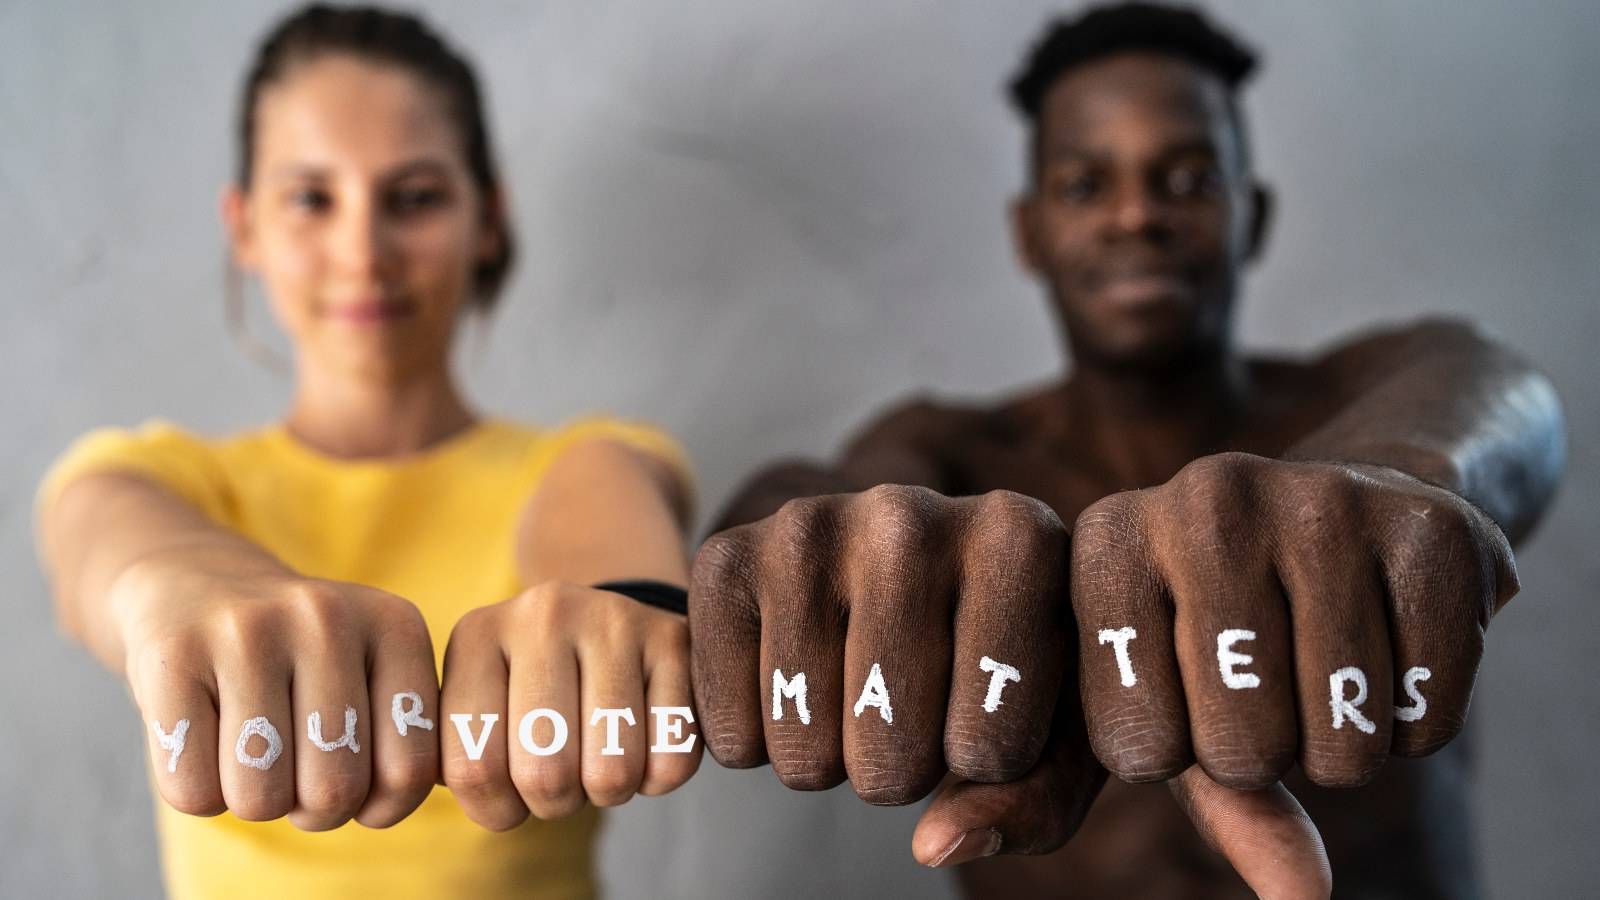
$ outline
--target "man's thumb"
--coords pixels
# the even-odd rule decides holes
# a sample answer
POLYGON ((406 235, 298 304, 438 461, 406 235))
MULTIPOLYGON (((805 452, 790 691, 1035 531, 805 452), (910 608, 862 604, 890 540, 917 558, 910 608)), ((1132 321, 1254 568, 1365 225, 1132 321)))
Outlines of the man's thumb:
POLYGON ((1091 753, 1080 717, 1074 709, 1071 715, 1057 714, 1054 731, 1038 763, 1024 777, 1009 783, 981 783, 948 777, 918 821, 912 840, 914 857, 925 866, 951 866, 996 853, 1039 854, 1058 849, 1076 832, 1105 781, 1107 773, 1091 753))
POLYGON ((1280 782, 1258 792, 1229 789, 1211 780, 1197 764, 1166 783, 1201 836, 1214 849, 1224 856, 1249 887, 1263 900, 1327 900, 1332 887, 1331 870, 1319 831, 1296 799, 1280 782))

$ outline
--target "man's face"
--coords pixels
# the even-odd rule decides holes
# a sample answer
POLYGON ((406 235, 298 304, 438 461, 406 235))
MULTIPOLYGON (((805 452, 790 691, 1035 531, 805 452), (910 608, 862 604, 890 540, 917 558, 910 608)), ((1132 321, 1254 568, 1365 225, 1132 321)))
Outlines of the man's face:
POLYGON ((1087 63, 1064 74, 1047 93, 1036 128, 1036 182, 1015 208, 1016 235, 1024 262, 1047 284, 1078 362, 1121 368, 1159 368, 1225 349, 1240 270, 1257 246, 1266 197, 1251 181, 1223 81, 1189 62, 1156 53, 1128 52, 1087 63))

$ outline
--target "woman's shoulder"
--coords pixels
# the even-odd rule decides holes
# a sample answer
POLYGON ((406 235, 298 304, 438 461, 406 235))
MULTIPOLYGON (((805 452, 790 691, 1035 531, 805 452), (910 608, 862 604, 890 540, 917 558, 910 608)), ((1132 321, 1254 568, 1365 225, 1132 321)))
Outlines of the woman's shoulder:
POLYGON ((35 502, 47 502, 71 481, 82 475, 100 471, 125 471, 151 478, 207 510, 222 503, 228 491, 227 478, 218 455, 229 439, 205 434, 162 417, 150 417, 135 425, 103 425, 79 434, 50 464, 40 482, 35 502))

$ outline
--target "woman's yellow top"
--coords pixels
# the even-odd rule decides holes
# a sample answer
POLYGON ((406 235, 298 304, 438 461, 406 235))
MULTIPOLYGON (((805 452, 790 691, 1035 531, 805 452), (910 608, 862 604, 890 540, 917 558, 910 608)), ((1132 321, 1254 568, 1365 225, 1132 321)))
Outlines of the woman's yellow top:
MULTIPOLYGON (((427 619, 439 666, 450 631, 465 611, 509 598, 520 591, 513 546, 514 524, 531 493, 558 454, 581 439, 611 437, 659 457, 691 485, 688 462, 679 446, 660 430, 620 420, 595 418, 548 430, 490 418, 418 454, 382 460, 341 460, 320 454, 295 440, 281 424, 220 439, 206 439, 156 419, 135 430, 104 428, 82 436, 53 464, 39 489, 38 503, 49 502, 72 478, 91 470, 116 469, 139 472, 175 492, 217 522, 251 539, 303 575, 375 586, 412 601, 427 619)), ((390 829, 374 830, 352 822, 332 831, 307 834, 286 821, 246 822, 228 813, 209 818, 188 816, 156 801, 166 887, 173 898, 445 898, 583 898, 595 894, 592 856, 599 816, 593 807, 554 823, 533 819, 506 833, 493 833, 470 821, 447 789, 438 786, 412 815, 390 829)))

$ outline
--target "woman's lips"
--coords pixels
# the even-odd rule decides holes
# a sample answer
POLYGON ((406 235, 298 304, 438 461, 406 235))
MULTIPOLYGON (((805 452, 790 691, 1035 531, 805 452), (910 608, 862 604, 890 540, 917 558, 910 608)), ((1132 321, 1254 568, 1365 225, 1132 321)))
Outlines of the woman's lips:
POLYGON ((362 301, 351 303, 332 305, 328 306, 327 317, 353 324, 373 324, 392 321, 411 316, 415 310, 413 305, 404 301, 362 301))

